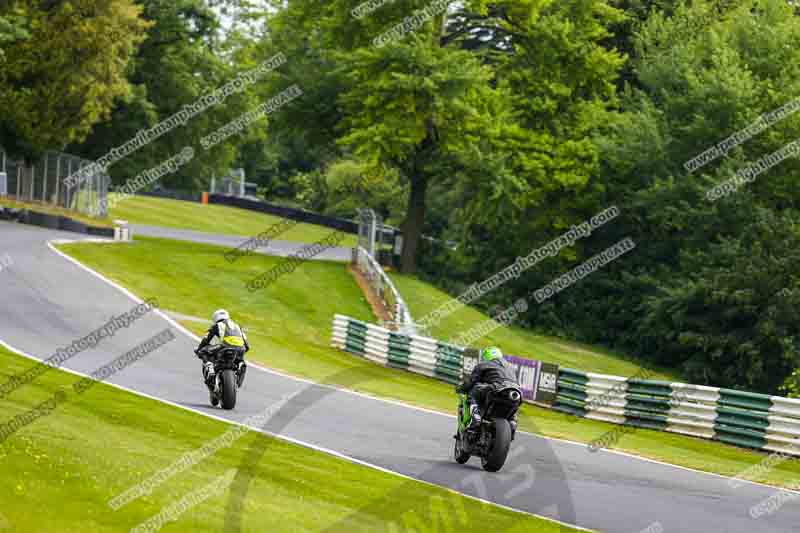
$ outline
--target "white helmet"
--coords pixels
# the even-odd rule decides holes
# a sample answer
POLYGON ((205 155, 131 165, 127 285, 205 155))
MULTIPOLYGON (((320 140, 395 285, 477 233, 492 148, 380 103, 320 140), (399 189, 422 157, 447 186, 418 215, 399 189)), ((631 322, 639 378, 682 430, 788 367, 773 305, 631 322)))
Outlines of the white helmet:
POLYGON ((223 309, 219 309, 213 313, 212 319, 215 324, 220 321, 223 320, 228 320, 230 317, 229 313, 225 310, 223 309))

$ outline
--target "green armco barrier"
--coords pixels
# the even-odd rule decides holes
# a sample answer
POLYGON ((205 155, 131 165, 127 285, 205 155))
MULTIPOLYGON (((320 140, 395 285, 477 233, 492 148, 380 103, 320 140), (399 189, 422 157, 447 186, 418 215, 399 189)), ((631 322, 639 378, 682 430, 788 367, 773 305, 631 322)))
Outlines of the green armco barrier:
POLYGON ((765 411, 769 411, 774 404, 769 396, 765 395, 747 392, 737 391, 729 389, 719 389, 720 397, 718 401, 720 405, 765 411))
MULTIPOLYGON (((600 375, 567 368, 559 368, 555 400, 551 406, 554 410, 579 417, 617 422, 627 426, 694 435, 698 438, 708 438, 736 446, 800 456, 800 447, 791 447, 791 442, 800 432, 800 401, 747 392, 663 381, 600 375)), ((462 380, 465 349, 434 339, 405 335, 337 314, 334 320, 333 345, 339 348, 394 368, 415 372, 453 384, 462 380)))
POLYGON ((456 361, 449 357, 442 357, 437 354, 436 361, 436 365, 440 367, 461 371, 462 367, 462 363, 460 360, 456 361))
POLYGON ((715 427, 715 435, 714 439, 730 444, 758 449, 763 449, 767 442, 763 435, 755 432, 750 433, 740 429, 723 426, 715 427))
POLYGON ((672 406, 669 400, 643 397, 639 395, 626 395, 627 407, 634 409, 645 411, 651 411, 661 413, 667 413, 671 410, 672 406))
POLYGON ((406 346, 398 345, 388 345, 388 353, 393 355, 402 356, 408 358, 411 353, 410 349, 406 346))
POLYGON ((390 364, 395 367, 398 367, 403 369, 407 369, 409 365, 409 354, 405 352, 392 351, 390 348, 387 359, 390 364))
POLYGON ((463 357, 463 351, 457 348, 447 344, 437 343, 437 347, 436 349, 437 353, 448 356, 461 361, 463 357))
POLYGON ((583 391, 577 388, 572 388, 572 386, 568 386, 562 389, 560 384, 557 394, 557 399, 563 398, 567 398, 576 401, 586 402, 588 395, 583 391))
POLYGON ((367 331, 368 327, 369 326, 365 323, 357 320, 350 319, 347 324, 348 329, 359 330, 365 332, 367 331))
POLYGON ((625 418, 628 419, 649 421, 666 424, 667 422, 667 416, 663 414, 640 410, 631 408, 629 406, 624 409, 625 418))
POLYGON ((366 335, 367 329, 366 327, 354 322, 350 322, 347 326, 348 333, 349 332, 355 333, 361 335, 366 335))
POLYGON ((365 353, 364 344, 353 342, 348 339, 345 345, 345 349, 350 352, 362 355, 365 353))
POLYGON ((442 370, 437 368, 434 373, 440 379, 450 384, 457 384, 461 382, 460 374, 456 375, 443 372, 442 370))
POLYGON ((412 340, 407 336, 391 333, 389 335, 389 341, 390 345, 393 344, 409 346, 412 340))
POLYGON ((441 379, 451 384, 456 384, 461 382, 463 370, 463 350, 449 344, 437 342, 435 375, 441 379))
POLYGON ((587 388, 586 384, 578 381, 574 381, 570 379, 563 379, 559 378, 557 385, 557 389, 564 388, 568 388, 572 390, 578 390, 586 392, 587 388))
POLYGON ((437 365, 445 366, 449 366, 455 368, 461 369, 463 365, 462 358, 456 358, 450 355, 446 354, 436 353, 437 361, 437 365))
POLYGON ((718 415, 716 421, 717 424, 723 424, 763 431, 764 433, 770 424, 767 414, 759 412, 750 412, 740 409, 725 407, 718 407, 717 410, 718 415))
POLYGON ((389 350, 402 351, 410 352, 410 345, 406 343, 397 342, 390 339, 387 344, 389 350))
POLYGON ((559 381, 562 379, 568 379, 573 382, 585 384, 588 383, 589 379, 588 375, 586 373, 571 369, 567 368, 559 368, 559 381))
POLYGON ((568 396, 558 396, 555 405, 560 405, 567 406, 574 409, 579 409, 585 412, 585 402, 582 401, 584 400, 572 398, 568 396))
POLYGON ((629 393, 634 394, 671 397, 673 391, 670 383, 663 381, 632 379, 625 380, 628 384, 627 391, 629 393))
POLYGON ((656 419, 651 420, 639 418, 626 418, 626 425, 632 426, 645 429, 660 430, 664 430, 669 426, 665 420, 664 421, 656 419))
POLYGON ((569 414, 580 417, 585 417, 587 411, 581 406, 576 405, 574 406, 565 403, 560 400, 557 400, 553 407, 554 410, 569 414))
POLYGON ((586 385, 579 383, 573 382, 566 380, 559 380, 557 385, 559 393, 561 389, 575 391, 579 391, 585 394, 587 389, 586 385))
POLYGON ((348 325, 347 332, 348 336, 356 337, 361 339, 365 339, 366 337, 366 330, 362 330, 359 328, 348 325))

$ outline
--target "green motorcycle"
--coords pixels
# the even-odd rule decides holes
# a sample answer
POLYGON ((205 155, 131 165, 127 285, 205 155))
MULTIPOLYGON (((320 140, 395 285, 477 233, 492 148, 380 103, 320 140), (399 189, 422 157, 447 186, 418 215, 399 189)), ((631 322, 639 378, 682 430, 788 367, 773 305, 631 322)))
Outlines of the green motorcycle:
POLYGON ((515 417, 522 403, 522 393, 518 387, 504 387, 497 390, 489 390, 480 422, 476 427, 472 427, 469 396, 459 392, 458 423, 458 430, 455 436, 454 456, 456 463, 465 464, 472 455, 480 457, 484 470, 491 472, 498 472, 505 463, 516 429, 515 417))

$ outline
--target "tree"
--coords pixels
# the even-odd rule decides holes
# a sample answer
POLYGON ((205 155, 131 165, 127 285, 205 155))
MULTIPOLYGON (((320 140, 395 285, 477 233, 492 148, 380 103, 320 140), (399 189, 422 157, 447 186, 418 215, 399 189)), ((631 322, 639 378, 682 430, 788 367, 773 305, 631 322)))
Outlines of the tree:
POLYGON ((316 151, 323 159, 318 164, 326 165, 341 157, 355 156, 377 177, 398 174, 411 185, 404 225, 403 271, 414 272, 417 243, 423 227, 427 187, 430 182, 441 178, 441 168, 459 158, 458 152, 464 144, 456 140, 455 131, 465 132, 488 116, 487 105, 479 101, 488 96, 490 75, 469 53, 443 49, 439 41, 443 20, 442 11, 422 16, 413 33, 383 46, 373 46, 373 39, 429 3, 418 1, 405 1, 386 5, 364 17, 353 17, 352 10, 360 4, 352 0, 338 0, 320 4, 313 2, 290 2, 273 17, 270 23, 269 49, 285 51, 289 57, 288 73, 305 90, 302 105, 294 107, 271 125, 273 129, 301 136, 306 142, 324 148, 316 151))
POLYGON ((773 393, 797 363, 792 293, 781 295, 780 290, 796 286, 793 266, 798 204, 797 190, 790 185, 800 169, 797 158, 788 158, 727 198, 709 202, 705 192, 748 165, 796 140, 800 134, 800 113, 789 115, 693 172, 687 172, 684 163, 755 122, 761 114, 771 112, 796 99, 800 91, 797 68, 800 21, 782 0, 768 0, 756 4, 701 2, 677 6, 672 13, 654 12, 643 25, 635 44, 633 67, 639 89, 630 89, 622 96, 622 111, 596 140, 602 156, 596 181, 603 186, 596 197, 621 208, 622 215, 579 250, 578 261, 627 235, 640 245, 622 261, 594 274, 530 315, 533 321, 592 342, 602 342, 665 365, 683 369, 686 380, 773 393))
POLYGON ((140 18, 141 9, 130 0, 75 0, 71 2, 44 3, 32 0, 17 0, 10 3, 0 15, 7 21, 25 19, 30 37, 7 42, 3 47, 5 62, 0 70, 0 106, 4 111, 0 119, 0 143, 12 154, 30 160, 46 149, 60 149, 68 144, 84 139, 94 124, 108 116, 116 98, 129 94, 130 86, 126 78, 126 69, 148 25, 140 18))
POLYGON ((405 240, 403 270, 414 271, 418 238, 425 224, 425 203, 431 183, 443 182, 464 192, 469 209, 473 216, 493 217, 504 211, 527 221, 531 206, 548 206, 547 191, 580 189, 586 184, 597 159, 586 133, 604 120, 602 114, 613 94, 613 78, 622 58, 600 46, 606 23, 619 13, 600 0, 572 0, 565 8, 559 3, 533 2, 469 2, 445 11, 439 2, 405 1, 390 2, 365 15, 354 16, 351 11, 361 3, 351 0, 328 2, 289 2, 270 22, 270 42, 274 49, 286 50, 290 58, 290 72, 309 84, 302 109, 293 109, 291 128, 321 131, 320 142, 333 142, 373 165, 395 168, 410 183, 409 202, 403 229, 405 240), (464 40, 481 30, 507 39, 499 57, 488 58, 476 47, 463 46, 464 40), (401 30, 383 46, 376 45, 392 30, 401 30), (471 68, 475 73, 474 82, 461 78, 471 68), (453 23, 469 16, 468 29, 453 23), (457 142, 456 131, 470 132, 457 142), (434 88, 450 90, 440 95, 434 88))
POLYGON ((402 226, 404 242, 401 264, 404 272, 414 272, 417 249, 424 222, 427 192, 430 184, 447 178, 446 170, 464 171, 469 165, 472 152, 484 150, 509 115, 502 110, 502 94, 490 87, 491 71, 481 66, 475 57, 468 52, 443 47, 422 37, 412 36, 409 41, 375 49, 370 48, 355 50, 340 68, 349 82, 348 89, 340 98, 345 114, 345 134, 338 142, 352 149, 355 155, 373 164, 375 168, 387 167, 397 169, 410 186, 405 220, 402 226))
MULTIPOLYGON (((564 2, 519 1, 497 2, 466 2, 447 29, 446 42, 473 50, 494 70, 494 86, 509 93, 516 125, 505 129, 489 153, 507 155, 504 161, 484 162, 495 171, 468 175, 453 188, 459 193, 452 203, 450 226, 460 241, 458 264, 466 266, 465 280, 483 279, 529 252, 536 242, 544 243, 602 208, 603 180, 597 178, 600 171, 601 152, 594 139, 618 119, 616 81, 625 59, 621 54, 607 47, 611 26, 623 20, 623 14, 604 1, 569 0, 564 2)), ((503 302, 512 296, 507 291, 497 291, 488 299, 503 302)), ((515 284, 521 296, 532 283, 530 277, 515 284)))
MULTIPOLYGON (((697 251, 689 250, 682 254, 680 271, 687 273, 662 284, 657 293, 646 300, 644 318, 637 328, 641 344, 648 347, 659 362, 680 366, 686 379, 693 383, 776 393, 786 378, 800 363, 800 294, 795 266, 800 260, 800 232, 796 222, 796 214, 777 215, 769 209, 758 208, 748 211, 749 221, 738 236, 722 239, 705 250, 697 251)), ((746 193, 731 206, 741 209, 749 204, 746 193)))
MULTIPOLYGON (((129 77, 134 89, 130 94, 117 100, 112 115, 106 120, 97 124, 85 142, 71 147, 73 151, 95 160, 135 137, 140 130, 148 129, 235 78, 240 72, 252 69, 258 65, 249 45, 237 39, 223 40, 221 24, 217 15, 201 0, 140 0, 144 17, 151 25, 147 38, 137 52, 129 77)), ((260 120, 245 131, 207 150, 200 149, 200 139, 249 111, 269 96, 266 92, 258 93, 262 80, 240 93, 229 95, 223 103, 213 105, 183 124, 111 166, 109 171, 115 183, 121 183, 177 154, 186 146, 195 147, 195 157, 177 173, 163 178, 162 185, 188 189, 206 187, 213 173, 218 176, 230 169, 239 154, 240 148, 264 136, 264 120, 260 120)))
POLYGON ((0 16, 0 65, 5 59, 5 55, 4 48, 17 41, 29 38, 30 34, 28 30, 28 21, 22 10, 16 13, 13 12, 0 16))

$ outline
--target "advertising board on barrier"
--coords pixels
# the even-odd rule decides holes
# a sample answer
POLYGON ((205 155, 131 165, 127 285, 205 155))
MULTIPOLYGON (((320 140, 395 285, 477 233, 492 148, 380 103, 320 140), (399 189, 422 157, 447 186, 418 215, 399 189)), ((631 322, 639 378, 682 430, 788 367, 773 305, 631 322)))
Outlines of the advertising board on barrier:
POLYGON ((528 401, 535 401, 538 385, 538 379, 541 362, 508 355, 504 358, 516 372, 517 380, 521 387, 524 399, 528 401))
POLYGON ((539 376, 537 382, 537 389, 535 394, 536 402, 551 405, 555 402, 557 394, 558 370, 558 365, 556 364, 541 362, 539 368, 539 376))
MULTIPOLYGON (((558 375, 558 365, 514 356, 507 355, 504 358, 514 371, 521 387, 524 399, 529 402, 552 404, 556 397, 556 386, 558 375)), ((470 374, 478 361, 479 353, 477 349, 468 348, 463 353, 463 372, 465 377, 470 374)))

